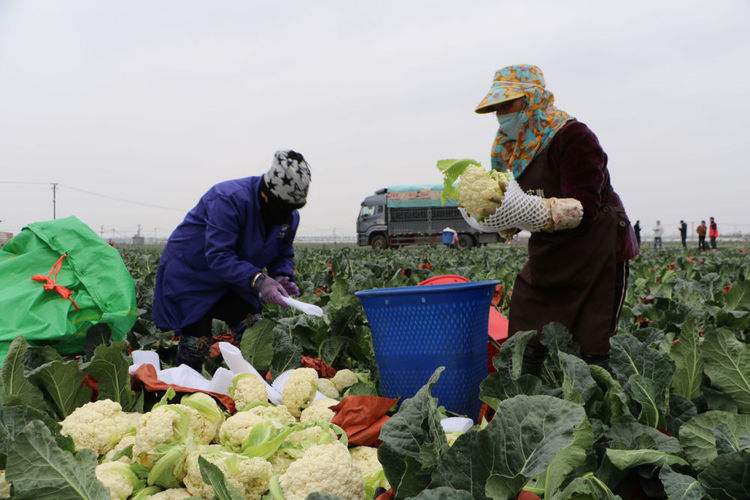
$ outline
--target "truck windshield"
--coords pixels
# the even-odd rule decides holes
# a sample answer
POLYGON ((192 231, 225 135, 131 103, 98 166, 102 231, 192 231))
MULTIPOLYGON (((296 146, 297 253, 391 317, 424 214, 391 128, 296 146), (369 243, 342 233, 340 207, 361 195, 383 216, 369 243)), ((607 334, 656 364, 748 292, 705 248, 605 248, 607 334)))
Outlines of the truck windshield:
POLYGON ((360 217, 367 217, 375 215, 376 211, 376 207, 374 206, 362 206, 360 212, 360 217))

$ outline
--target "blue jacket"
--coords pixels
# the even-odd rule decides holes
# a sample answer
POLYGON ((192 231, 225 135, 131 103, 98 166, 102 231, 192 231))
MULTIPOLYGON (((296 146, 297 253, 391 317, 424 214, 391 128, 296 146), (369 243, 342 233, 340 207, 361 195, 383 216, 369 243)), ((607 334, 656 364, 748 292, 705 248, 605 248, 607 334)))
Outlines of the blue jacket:
POLYGON ((265 231, 258 194, 261 176, 256 176, 222 182, 212 187, 200 200, 170 236, 162 254, 157 273, 153 304, 152 317, 158 327, 164 330, 178 330, 201 319, 227 291, 232 290, 260 311, 261 305, 258 294, 251 286, 252 276, 265 268, 270 276, 283 275, 294 276, 294 255, 293 242, 299 222, 299 213, 294 211, 288 224, 271 226, 269 235, 265 231))

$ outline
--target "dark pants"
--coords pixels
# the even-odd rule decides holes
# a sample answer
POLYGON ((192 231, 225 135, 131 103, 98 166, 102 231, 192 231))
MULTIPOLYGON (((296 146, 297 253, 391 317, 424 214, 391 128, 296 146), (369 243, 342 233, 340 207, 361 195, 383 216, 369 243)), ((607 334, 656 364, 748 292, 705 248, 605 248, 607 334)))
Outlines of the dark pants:
POLYGON ((702 249, 706 249, 707 247, 705 240, 705 236, 703 236, 699 235, 698 240, 698 248, 702 250, 702 249))
POLYGON ((181 329, 180 331, 181 335, 196 337, 212 336, 212 323, 214 318, 219 319, 228 324, 230 328, 233 328, 248 317, 248 315, 253 315, 259 312, 252 305, 230 290, 198 321, 181 329))
POLYGON ((712 249, 716 249, 717 247, 717 242, 716 244, 717 238, 715 237, 710 237, 710 244, 712 249))
POLYGON ((687 247, 686 242, 686 235, 681 235, 681 242, 684 249, 688 248, 687 247))
MULTIPOLYGON (((610 326, 610 337, 615 335, 626 293, 629 273, 629 263, 626 261, 616 264, 616 270, 615 293, 613 300, 612 320, 610 326)), ((546 347, 530 343, 528 344, 524 355, 522 373, 530 373, 535 375, 539 375, 543 361, 547 353, 546 347)), ((581 357, 586 363, 601 366, 609 370, 609 354, 601 355, 589 354, 582 352, 581 357)))

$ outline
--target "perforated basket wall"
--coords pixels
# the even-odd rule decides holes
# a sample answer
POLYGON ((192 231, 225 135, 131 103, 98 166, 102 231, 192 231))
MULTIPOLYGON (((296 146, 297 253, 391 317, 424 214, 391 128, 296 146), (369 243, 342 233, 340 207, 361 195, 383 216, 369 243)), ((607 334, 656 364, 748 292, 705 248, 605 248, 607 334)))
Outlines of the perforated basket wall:
POLYGON ((454 412, 476 418, 480 407, 479 386, 487 374, 487 333, 489 309, 497 281, 473 282, 367 290, 356 293, 363 305, 371 330, 382 395, 401 399, 412 397, 427 381, 437 367, 446 366, 431 394, 438 398, 439 404, 454 412))

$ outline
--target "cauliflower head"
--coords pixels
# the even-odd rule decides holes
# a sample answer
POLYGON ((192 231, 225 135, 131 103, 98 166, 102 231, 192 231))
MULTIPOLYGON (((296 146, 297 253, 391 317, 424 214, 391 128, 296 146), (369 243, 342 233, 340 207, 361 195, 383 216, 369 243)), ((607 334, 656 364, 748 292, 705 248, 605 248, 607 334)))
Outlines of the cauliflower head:
POLYGON ((314 368, 296 368, 289 376, 284 385, 282 392, 282 402, 295 418, 299 418, 302 410, 307 407, 314 398, 317 390, 318 382, 318 374, 314 368))
POLYGON ((117 461, 118 462, 105 462, 96 466, 95 471, 96 478, 109 489, 111 500, 125 500, 132 494, 134 489, 139 484, 139 479, 131 469, 129 464, 117 461))
POLYGON ((366 446, 358 446, 349 449, 350 454, 361 473, 365 482, 365 491, 368 498, 373 498, 377 488, 391 489, 381 463, 379 462, 377 454, 377 448, 366 446))
POLYGON ((232 380, 232 384, 228 387, 228 394, 234 400, 237 410, 241 410, 250 404, 260 402, 264 403, 268 402, 267 388, 266 384, 258 375, 251 373, 241 373, 234 376, 232 380))
POLYGON ((271 422, 276 428, 281 428, 288 424, 294 424, 296 421, 285 406, 257 406, 245 411, 238 412, 228 418, 222 425, 219 432, 219 442, 226 447, 230 449, 237 450, 241 449, 243 443, 254 426, 262 422, 267 421, 271 422))
POLYGON ((320 392, 328 398, 335 399, 339 399, 340 395, 339 391, 331 380, 326 378, 318 378, 318 391, 320 392))
POLYGON ((218 438, 220 428, 224 421, 224 413, 213 398, 207 394, 200 392, 196 392, 182 398, 181 404, 194 410, 198 413, 191 413, 191 427, 196 434, 200 443, 207 444, 218 438))
MULTIPOLYGON (((202 425, 198 419, 199 413, 195 410, 180 404, 169 404, 156 407, 149 412, 143 415, 140 426, 136 429, 135 442, 133 448, 133 457, 140 457, 145 454, 153 453, 156 447, 163 444, 168 444, 185 438, 201 429, 202 425)), ((148 459, 144 465, 150 466, 148 459)))
POLYGON ((200 473, 198 457, 202 456, 221 470, 230 484, 235 488, 246 498, 260 498, 267 489, 272 476, 272 468, 270 463, 265 459, 258 457, 251 458, 229 451, 218 445, 209 445, 189 453, 186 462, 187 473, 183 481, 187 490, 192 496, 204 498, 214 498, 214 490, 212 486, 204 482, 200 473))
MULTIPOLYGON (((122 439, 109 451, 104 455, 103 462, 107 462, 111 461, 115 454, 119 453, 129 446, 134 445, 135 441, 135 433, 131 434, 128 434, 122 437, 122 439)), ((127 463, 133 462, 133 460, 126 455, 122 455, 117 461, 127 463)), ((131 454, 132 456, 132 449, 131 454)))
POLYGON ((309 494, 314 492, 325 493, 336 496, 342 500, 365 500, 364 481, 360 471, 355 464, 346 446, 338 442, 313 447, 307 450, 301 458, 289 465, 285 473, 278 477, 279 485, 283 491, 285 500, 305 500, 309 494))
POLYGON ((458 182, 456 189, 459 205, 465 208, 468 213, 476 218, 492 214, 501 204, 504 197, 504 191, 509 181, 508 174, 495 171, 487 172, 483 167, 476 165, 470 165, 465 169, 458 182))
POLYGON ((339 401, 331 398, 324 398, 315 400, 306 408, 301 412, 300 419, 301 423, 313 422, 319 420, 323 420, 329 422, 331 421, 335 414, 335 412, 329 408, 336 405, 340 402, 339 401))
POLYGON ((182 500, 193 497, 186 488, 170 488, 154 494, 148 497, 151 500, 182 500))
POLYGON ((95 451, 98 456, 104 455, 114 447, 133 425, 131 417, 127 413, 123 412, 120 404, 108 399, 104 399, 93 402, 89 402, 76 409, 61 422, 61 434, 71 437, 75 445, 76 449, 89 448, 95 451))
POLYGON ((357 375, 351 370, 347 369, 343 369, 337 371, 335 375, 331 380, 335 386, 337 390, 341 393, 347 388, 357 383, 358 379, 357 375))

